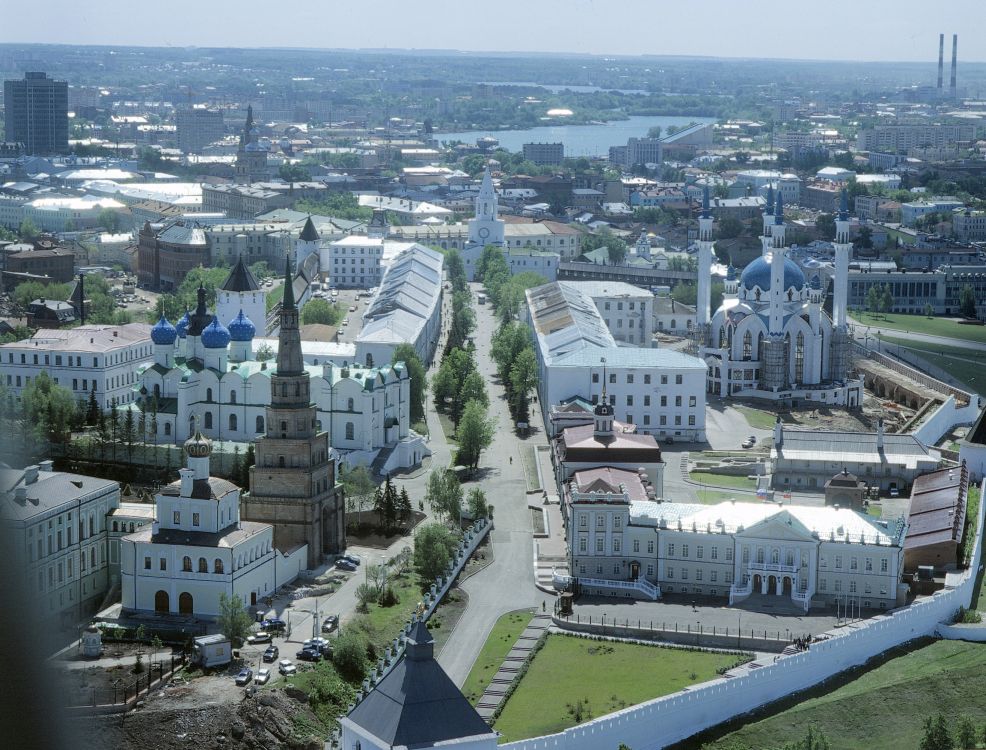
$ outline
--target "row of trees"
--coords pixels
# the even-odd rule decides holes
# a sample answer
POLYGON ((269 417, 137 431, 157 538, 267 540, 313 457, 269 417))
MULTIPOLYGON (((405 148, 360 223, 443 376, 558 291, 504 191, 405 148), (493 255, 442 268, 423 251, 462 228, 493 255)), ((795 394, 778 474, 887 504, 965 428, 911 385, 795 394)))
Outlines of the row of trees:
POLYGON ((495 422, 488 415, 489 398, 487 394, 484 380, 476 367, 473 346, 465 349, 453 348, 445 356, 432 382, 432 392, 438 409, 447 413, 455 429, 455 438, 459 445, 456 462, 476 469, 482 451, 491 444, 495 431, 495 422))
POLYGON ((492 337, 491 356, 497 367, 498 374, 505 389, 509 406, 514 422, 527 422, 529 418, 529 398, 537 387, 538 377, 537 364, 529 329, 518 322, 511 322, 499 329, 492 337))
POLYGON ((947 721, 943 713, 939 712, 935 716, 926 718, 924 724, 924 733, 919 746, 920 750, 951 750, 958 748, 964 750, 976 748, 980 738, 986 744, 986 724, 979 731, 970 717, 964 715, 959 717, 956 723, 954 734, 950 731, 947 721))
POLYGON ((496 310, 501 320, 505 324, 515 319, 521 307, 524 303, 526 290, 548 283, 546 278, 534 272, 528 272, 512 275, 501 248, 494 246, 489 246, 484 249, 477 266, 476 278, 483 282, 490 302, 496 310))

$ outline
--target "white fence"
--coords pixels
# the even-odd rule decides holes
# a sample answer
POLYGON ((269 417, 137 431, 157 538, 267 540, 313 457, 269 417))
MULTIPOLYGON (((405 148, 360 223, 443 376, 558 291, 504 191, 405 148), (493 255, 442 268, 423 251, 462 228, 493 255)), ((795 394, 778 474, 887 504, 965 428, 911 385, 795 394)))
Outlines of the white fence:
POLYGON ((811 644, 810 650, 779 658, 776 662, 755 669, 743 668, 733 671, 734 677, 718 679, 599 718, 560 733, 501 745, 502 750, 596 750, 618 747, 622 742, 637 750, 658 750, 728 720, 805 689, 848 669, 861 665, 878 654, 914 639, 934 633, 942 621, 951 621, 960 606, 969 607, 982 554, 983 521, 986 502, 979 507, 978 528, 971 565, 953 588, 942 590, 905 608, 827 633, 828 640, 811 644))
POLYGON ((962 424, 970 424, 978 418, 979 412, 979 397, 972 396, 968 404, 960 404, 952 394, 932 413, 928 415, 914 431, 913 435, 925 445, 932 446, 936 445, 938 441, 955 427, 962 424))

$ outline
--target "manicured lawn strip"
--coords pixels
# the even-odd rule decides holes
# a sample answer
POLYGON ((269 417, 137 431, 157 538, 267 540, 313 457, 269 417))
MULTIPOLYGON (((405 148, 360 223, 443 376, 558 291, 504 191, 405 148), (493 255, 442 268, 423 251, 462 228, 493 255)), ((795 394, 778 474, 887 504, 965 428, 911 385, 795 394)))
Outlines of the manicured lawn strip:
POLYGON ((284 285, 280 284, 268 290, 266 294, 266 308, 268 312, 283 300, 284 285))
MULTIPOLYGON (((759 409, 741 405, 736 405, 735 408, 742 413, 751 427, 761 429, 773 429, 776 419, 776 415, 759 409)), ((741 442, 747 436, 737 436, 737 443, 741 442)))
POLYGON ((922 315, 893 314, 893 313, 874 315, 868 312, 854 312, 851 317, 864 326, 869 326, 967 340, 986 343, 986 326, 968 325, 963 325, 946 318, 928 318, 922 315))
POLYGON ((978 728, 986 717, 982 696, 986 690, 986 645, 942 640, 905 653, 898 653, 883 663, 834 689, 820 691, 810 698, 795 697, 797 704, 766 718, 751 722, 725 735, 700 745, 690 741, 687 746, 707 750, 746 750, 750 748, 776 748, 803 739, 808 726, 813 723, 824 732, 832 750, 899 750, 918 747, 923 735, 923 720, 941 709, 952 726, 959 715, 968 714, 978 728))
POLYGON ((883 338, 885 349, 893 353, 896 346, 913 350, 930 362, 940 367, 962 383, 974 390, 979 389, 986 389, 986 379, 981 375, 986 364, 986 352, 963 349, 959 347, 939 346, 925 342, 916 342, 901 338, 888 336, 883 338))
POLYGON ((447 443, 457 445, 454 435, 455 433, 455 427, 450 417, 445 412, 436 410, 439 422, 447 443))
POLYGON ((471 703, 475 705, 490 682, 518 637, 533 617, 533 611, 520 610, 503 615, 495 623, 462 688, 463 693, 471 703))
POLYGON ((588 712, 582 717, 583 722, 622 708, 675 692, 689 685, 717 678, 717 668, 733 666, 742 658, 738 654, 701 652, 654 646, 604 641, 552 634, 537 654, 495 723, 494 728, 503 733, 501 741, 507 742, 561 731, 577 724, 568 707, 581 700, 588 700, 588 712))
POLYGON ((737 476, 714 474, 708 472, 692 471, 689 476, 691 481, 701 483, 748 490, 756 490, 756 485, 755 481, 745 476, 737 476))
POLYGON ((532 445, 522 444, 520 447, 522 460, 524 468, 528 491, 533 491, 541 488, 536 466, 537 460, 535 447, 532 445))
POLYGON ((736 493, 732 493, 716 490, 708 490, 700 489, 696 491, 697 501, 703 504, 715 504, 727 500, 736 499, 736 493))

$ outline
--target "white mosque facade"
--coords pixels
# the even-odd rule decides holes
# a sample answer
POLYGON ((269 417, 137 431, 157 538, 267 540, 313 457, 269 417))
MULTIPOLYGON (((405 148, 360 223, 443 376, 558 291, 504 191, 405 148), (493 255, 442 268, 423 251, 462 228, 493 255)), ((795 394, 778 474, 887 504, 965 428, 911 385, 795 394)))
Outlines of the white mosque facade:
POLYGON ((783 207, 779 193, 775 204, 771 199, 765 213, 761 255, 746 266, 738 277, 730 266, 722 304, 710 318, 710 282, 713 222, 706 193, 699 229, 699 255, 697 327, 701 355, 708 367, 707 392, 726 397, 764 399, 791 406, 824 405, 859 408, 863 397, 863 380, 851 377, 847 320, 848 263, 851 246, 845 194, 837 220, 832 318, 823 310, 824 296, 823 285, 817 273, 808 280, 799 266, 787 256, 783 207))

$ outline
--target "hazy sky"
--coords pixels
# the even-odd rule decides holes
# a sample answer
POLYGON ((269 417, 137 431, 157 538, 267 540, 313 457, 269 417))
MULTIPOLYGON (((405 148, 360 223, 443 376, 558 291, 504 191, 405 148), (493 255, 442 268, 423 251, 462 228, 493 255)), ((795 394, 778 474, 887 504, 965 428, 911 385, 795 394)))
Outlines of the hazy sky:
POLYGON ((951 33, 959 32, 959 60, 986 61, 986 0, 840 0, 606 0, 417 0, 304 0, 280 4, 269 0, 169 0, 165 2, 122 0, 41 0, 22 4, 0 24, 0 42, 74 43, 108 45, 439 49, 570 52, 901 61, 937 61, 937 33, 946 32, 946 65, 950 55, 951 33))

